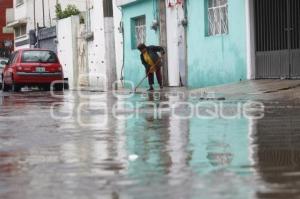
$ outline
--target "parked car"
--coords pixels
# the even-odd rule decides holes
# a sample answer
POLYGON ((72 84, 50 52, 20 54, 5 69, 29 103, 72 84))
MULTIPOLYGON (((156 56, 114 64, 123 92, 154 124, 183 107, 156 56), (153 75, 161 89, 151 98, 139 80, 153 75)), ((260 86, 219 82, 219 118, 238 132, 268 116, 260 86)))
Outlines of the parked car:
MULTIPOLYGON (((9 59, 7 58, 0 57, 0 77, 2 77, 2 73, 5 66, 8 62, 9 59)), ((0 88, 2 88, 2 78, 0 78, 0 88)))
POLYGON ((5 91, 9 91, 10 89, 15 92, 20 91, 23 86, 37 86, 41 89, 45 90, 49 90, 53 82, 58 81, 60 83, 55 83, 53 89, 59 91, 63 90, 63 70, 61 65, 56 54, 50 50, 36 49, 23 49, 14 52, 11 56, 8 63, 5 67, 3 71, 2 79, 3 83, 2 90, 5 91))

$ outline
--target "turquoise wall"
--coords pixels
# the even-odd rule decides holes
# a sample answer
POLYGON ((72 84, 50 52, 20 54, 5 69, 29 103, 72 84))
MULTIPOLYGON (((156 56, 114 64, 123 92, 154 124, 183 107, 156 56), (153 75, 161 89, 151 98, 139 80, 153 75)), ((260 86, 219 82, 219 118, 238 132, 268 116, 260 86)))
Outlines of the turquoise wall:
MULTIPOLYGON (((125 53, 124 68, 125 80, 132 81, 136 84, 146 75, 144 67, 140 60, 140 52, 136 49, 132 49, 132 29, 131 19, 139 16, 146 15, 146 45, 159 45, 159 32, 156 32, 150 28, 152 22, 155 18, 156 13, 156 0, 141 0, 136 3, 132 4, 122 7, 123 16, 124 30, 124 41, 125 53)), ((148 84, 146 79, 142 86, 146 87, 148 84)))
POLYGON ((189 23, 187 31, 188 53, 188 85, 193 88, 202 87, 221 84, 235 82, 246 79, 247 75, 246 54, 246 35, 245 12, 245 0, 228 0, 228 4, 229 34, 220 36, 206 36, 207 22, 206 0, 188 0, 187 3, 188 17, 189 23))

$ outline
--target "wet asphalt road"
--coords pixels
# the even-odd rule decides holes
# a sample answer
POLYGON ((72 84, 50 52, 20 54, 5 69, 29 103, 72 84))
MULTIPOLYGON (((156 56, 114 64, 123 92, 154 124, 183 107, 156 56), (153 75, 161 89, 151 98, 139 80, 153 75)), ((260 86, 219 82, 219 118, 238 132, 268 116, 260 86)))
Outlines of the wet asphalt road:
MULTIPOLYGON (((145 199, 172 198, 285 198, 300 198, 300 107, 298 102, 269 101, 264 103, 265 107, 263 119, 256 119, 243 116, 230 119, 219 118, 203 119, 194 115, 185 119, 176 117, 170 111, 169 102, 190 102, 195 105, 199 101, 186 97, 182 98, 168 95, 160 96, 137 94, 127 99, 117 99, 112 94, 85 92, 80 95, 76 92, 68 91, 55 97, 48 92, 0 93, 0 198, 10 199, 57 198, 91 199, 96 198, 123 199, 141 198, 145 199), (153 107, 161 107, 161 115, 158 117, 153 114, 153 107), (114 115, 113 110, 116 106, 119 113, 114 115)), ((238 106, 248 100, 230 101, 215 101, 221 107, 225 114, 233 114, 238 106)), ((177 108, 178 113, 188 115, 188 107, 177 108)))

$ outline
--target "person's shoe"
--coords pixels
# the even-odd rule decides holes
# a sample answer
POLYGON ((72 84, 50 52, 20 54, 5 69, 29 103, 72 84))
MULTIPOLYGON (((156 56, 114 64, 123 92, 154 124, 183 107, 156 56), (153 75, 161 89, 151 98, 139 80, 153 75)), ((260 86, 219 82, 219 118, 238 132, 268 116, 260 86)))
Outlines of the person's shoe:
POLYGON ((155 88, 151 87, 146 91, 154 91, 154 89, 155 88))
POLYGON ((160 86, 160 90, 162 90, 164 88, 161 84, 160 86))

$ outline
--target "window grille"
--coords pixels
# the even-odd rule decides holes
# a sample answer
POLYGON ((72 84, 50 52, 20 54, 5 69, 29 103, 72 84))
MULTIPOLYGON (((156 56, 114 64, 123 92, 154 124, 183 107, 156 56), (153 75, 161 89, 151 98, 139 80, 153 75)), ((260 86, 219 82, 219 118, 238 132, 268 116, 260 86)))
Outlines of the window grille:
POLYGON ((146 20, 145 16, 140 16, 142 17, 138 17, 134 19, 135 29, 135 38, 134 47, 136 48, 138 44, 143 43, 147 42, 146 41, 146 20))
POLYGON ((17 38, 22 37, 26 35, 26 25, 24 25, 26 24, 22 25, 18 27, 15 28, 15 37, 17 38))
POLYGON ((215 35, 228 34, 229 30, 228 29, 228 7, 227 0, 208 0, 208 35, 211 36, 215 35))

